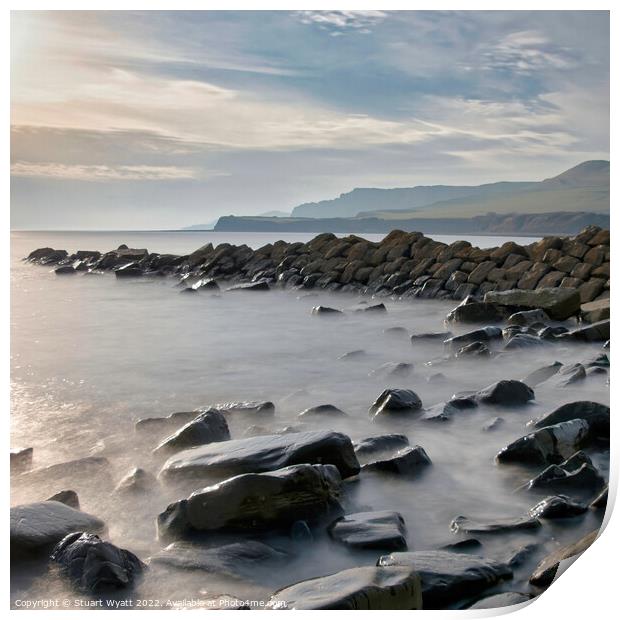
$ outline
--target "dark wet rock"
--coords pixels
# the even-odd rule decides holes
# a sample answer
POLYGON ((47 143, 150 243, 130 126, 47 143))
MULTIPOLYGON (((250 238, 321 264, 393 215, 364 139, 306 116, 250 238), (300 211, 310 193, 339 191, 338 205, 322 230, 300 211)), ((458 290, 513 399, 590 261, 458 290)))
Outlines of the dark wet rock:
POLYGON ((54 269, 55 274, 58 275, 72 275, 77 273, 77 272, 73 265, 63 265, 54 269))
POLYGON ((363 458, 386 452, 393 451, 409 446, 409 440, 405 435, 399 434, 388 434, 386 435, 375 436, 362 439, 354 443, 354 449, 357 456, 363 458))
POLYGON ((473 397, 478 402, 489 405, 503 406, 508 407, 523 406, 534 399, 534 391, 524 383, 516 380, 501 380, 477 392, 473 397))
POLYGON ((578 363, 567 366, 562 366, 557 373, 547 380, 547 384, 559 388, 563 388, 584 380, 587 376, 586 371, 583 365, 578 363))
POLYGON ((64 482, 69 482, 73 483, 82 482, 91 482, 95 478, 109 478, 110 462, 104 457, 100 457, 93 456, 73 460, 55 464, 27 471, 19 475, 20 484, 38 484, 50 482, 57 484, 64 482))
POLYGON ((27 448, 10 449, 10 469, 12 474, 21 473, 28 470, 32 467, 33 455, 33 450, 32 446, 27 448))
POLYGON ((433 464, 424 449, 420 446, 416 446, 405 447, 397 452, 392 457, 376 460, 362 465, 362 472, 374 472, 403 475, 404 476, 414 476, 420 474, 428 466, 433 464))
POLYGON ((566 471, 573 472, 579 469, 583 464, 593 465, 592 461, 588 455, 584 452, 580 450, 576 452, 571 456, 561 463, 560 466, 566 470, 566 471))
POLYGON ((485 358, 490 357, 491 353, 488 345, 484 342, 477 341, 466 345, 457 350, 454 355, 456 359, 476 357, 485 358))
POLYGON ((164 479, 169 480, 230 476, 251 472, 264 472, 302 463, 318 463, 335 465, 343 478, 357 474, 360 468, 350 439, 345 435, 332 431, 310 431, 306 432, 263 436, 214 443, 181 452, 171 457, 165 464, 160 474, 164 479))
POLYGON ((273 402, 269 401, 243 401, 239 402, 235 402, 219 403, 214 405, 209 409, 215 409, 227 415, 244 416, 253 416, 257 415, 261 417, 273 416, 275 413, 275 406, 273 402))
POLYGON ((46 499, 46 501, 54 501, 59 502, 77 510, 80 510, 80 505, 78 495, 75 491, 71 490, 63 490, 46 499))
POLYGON ((57 501, 45 501, 11 507, 10 512, 10 540, 11 556, 19 558, 27 555, 49 553, 52 547, 69 534, 76 531, 88 531, 96 533, 102 532, 105 527, 104 522, 92 515, 82 512, 57 501))
POLYGON ((606 320, 610 318, 610 298, 604 298, 581 305, 581 316, 583 320, 589 323, 597 323, 606 320))
POLYGON ((202 278, 191 285, 191 290, 204 291, 219 291, 220 287, 215 279, 211 278, 202 278))
POLYGON ((67 258, 68 254, 65 250, 57 250, 48 247, 37 249, 30 253, 26 258, 27 261, 43 265, 55 263, 67 258))
POLYGON ((573 543, 565 545, 556 550, 549 555, 539 564, 530 577, 529 581, 533 585, 540 587, 546 587, 550 585, 555 577, 559 564, 561 561, 580 554, 588 548, 595 540, 599 530, 595 530, 573 543))
POLYGON ((429 342, 439 341, 443 342, 448 339, 452 337, 452 332, 448 331, 444 331, 442 332, 430 332, 426 333, 412 334, 410 337, 412 344, 416 344, 420 343, 429 342))
POLYGON ((545 323, 549 321, 549 316, 541 309, 537 309, 522 311, 510 315, 507 321, 507 325, 512 325, 526 327, 536 323, 545 323))
POLYGON ((115 488, 116 493, 131 495, 136 495, 152 491, 158 484, 154 475, 142 468, 135 467, 119 481, 119 482, 115 488))
POLYGON ((502 426, 505 422, 504 418, 500 417, 494 417, 483 425, 482 429, 487 432, 496 430, 502 426))
POLYGON ((397 378, 403 378, 408 376, 413 372, 414 366, 412 363, 400 362, 388 362, 383 364, 378 368, 373 370, 369 374, 371 377, 388 378, 392 377, 397 378))
POLYGON ((141 277, 145 275, 143 268, 139 266, 132 263, 130 263, 114 269, 115 276, 118 278, 136 278, 141 277))
POLYGON ((362 312, 381 313, 387 312, 387 309, 384 303, 379 303, 377 304, 369 305, 365 307, 358 308, 354 311, 358 312, 362 312))
POLYGON ((491 323, 503 320, 504 316, 498 307, 492 304, 473 300, 468 296, 463 302, 456 307, 447 315, 446 319, 448 322, 463 323, 491 323))
POLYGON ((149 566, 169 568, 192 571, 200 571, 217 575, 227 575, 231 577, 258 582, 264 577, 264 571, 270 572, 280 568, 291 559, 289 554, 258 541, 250 540, 246 540, 215 547, 208 547, 203 544, 196 544, 184 541, 175 541, 150 558, 149 566))
POLYGON ((269 291, 270 287, 268 283, 264 280, 262 281, 252 282, 235 285, 226 290, 230 292, 239 291, 269 291))
POLYGON ((504 347, 505 350, 526 349, 543 346, 545 345, 545 341, 535 335, 523 333, 519 333, 510 338, 504 347))
POLYGON ((320 418, 347 417, 347 414, 336 406, 329 404, 324 404, 305 409, 305 410, 298 414, 299 418, 307 419, 320 418))
POLYGON ((166 438, 155 448, 154 452, 159 453, 164 453, 177 452, 181 450, 214 442, 226 441, 230 439, 230 432, 224 415, 220 410, 214 409, 209 409, 198 414, 196 418, 186 424, 170 436, 166 438))
POLYGON ((557 361, 556 361, 551 364, 544 366, 533 371, 523 378, 524 383, 532 388, 552 377, 562 368, 562 363, 557 361))
POLYGON ((526 529, 534 529, 540 527, 540 522, 533 516, 528 515, 523 517, 513 518, 504 518, 488 521, 476 521, 463 516, 459 516, 452 520, 450 527, 451 531, 455 533, 482 534, 503 533, 526 529))
POLYGON ((503 336, 501 327, 488 326, 467 333, 449 338, 444 341, 444 346, 453 351, 458 350, 464 346, 476 342, 482 342, 487 343, 494 340, 500 340, 503 336))
POLYGON ((471 538, 466 538, 453 543, 449 543, 441 546, 440 549, 445 551, 449 551, 462 553, 466 553, 472 551, 477 551, 481 549, 483 545, 478 539, 469 537, 471 538))
POLYGON ((267 609, 312 610, 376 610, 421 609, 422 603, 420 581, 415 570, 408 567, 357 567, 344 570, 334 574, 307 580, 289 586, 275 592, 267 604, 267 609))
POLYGON ((301 520, 316 522, 333 515, 341 515, 343 511, 338 501, 341 479, 337 468, 332 465, 316 465, 300 464, 264 473, 249 473, 235 476, 215 485, 195 491, 187 498, 169 505, 165 511, 158 516, 158 530, 160 539, 176 539, 190 537, 197 532, 236 531, 254 532, 260 530, 289 529, 294 522, 301 520))
POLYGON ((555 493, 568 493, 572 496, 589 497, 598 492, 606 485, 605 480, 594 466, 590 463, 586 463, 574 468, 567 466, 566 462, 559 465, 550 465, 527 483, 526 488, 531 489, 542 489, 551 491, 555 493))
POLYGON ((493 291, 486 293, 483 301, 512 309, 541 309, 553 320, 564 320, 578 313, 580 309, 581 301, 578 291, 574 289, 554 287, 555 288, 542 288, 531 290, 514 289, 506 291, 493 291))
POLYGON ((606 319, 571 330, 561 335, 562 338, 573 340, 589 342, 604 342, 610 339, 610 319, 606 319))
POLYGON ((67 576, 80 591, 93 592, 125 588, 130 586, 146 567, 132 552, 117 547, 109 542, 103 541, 93 533, 75 532, 66 536, 55 548, 50 559, 55 564, 59 566, 62 573, 67 576))
POLYGON ((507 564, 494 560, 467 554, 444 551, 419 551, 415 552, 398 552, 379 557, 378 566, 411 566, 419 575, 422 586, 422 596, 424 609, 442 609, 464 597, 472 597, 494 586, 503 580, 512 578, 512 570, 507 564))
POLYGON ((366 351, 362 350, 353 350, 342 355, 338 357, 338 360, 347 361, 355 361, 366 357, 367 355, 366 351))
POLYGON ((382 416, 380 417, 397 414, 407 414, 419 411, 422 407, 422 402, 418 395, 411 390, 388 388, 382 392, 369 409, 369 412, 373 417, 382 416))
POLYGON ((590 508, 597 509, 601 509, 605 510, 607 506, 608 498, 608 487, 606 486, 601 492, 590 504, 590 508))
POLYGON ((497 455, 496 460, 501 463, 546 464, 559 463, 574 453, 586 440, 590 431, 590 427, 586 421, 580 419, 576 419, 543 428, 518 439, 501 450, 497 455))
POLYGON ((540 545, 536 543, 531 543, 519 547, 515 550, 510 551, 508 556, 505 561, 513 570, 521 566, 530 559, 533 554, 540 548, 540 545))
POLYGON ((501 593, 488 596, 481 599, 466 609, 493 609, 507 607, 524 603, 530 601, 533 595, 519 592, 501 592, 501 593))
POLYGON ((528 425, 538 429, 562 422, 566 422, 577 419, 585 420, 589 424, 592 434, 597 437, 609 439, 610 433, 610 408, 606 405, 590 401, 577 401, 565 404, 556 409, 552 412, 536 420, 531 421, 528 425))
POLYGON ((342 311, 334 308, 319 305, 312 308, 311 314, 317 316, 334 316, 343 315, 342 311))
POLYGON ((328 532, 331 538, 352 548, 391 550, 398 551, 407 549, 405 521, 398 512, 384 511, 376 511, 374 512, 363 512, 345 515, 337 520, 328 527, 328 532))
POLYGON ((448 421, 455 415, 462 411, 470 410, 478 406, 474 399, 467 397, 456 397, 445 403, 441 403, 427 409, 421 417, 420 419, 428 421, 448 421))
POLYGON ((537 336, 541 339, 547 341, 557 341, 558 337, 565 333, 569 331, 565 326, 561 325, 554 326, 544 326, 537 330, 537 336))
POLYGON ((580 503, 576 502, 564 495, 556 495, 545 498, 532 507, 528 512, 532 517, 538 519, 548 519, 569 518, 580 515, 587 511, 588 507, 580 503))
POLYGON ((175 412, 165 417, 156 417, 142 418, 136 421, 135 426, 135 430, 144 432, 145 431, 165 430, 183 425, 192 420, 198 415, 198 411, 191 411, 187 412, 183 411, 181 412, 175 412))

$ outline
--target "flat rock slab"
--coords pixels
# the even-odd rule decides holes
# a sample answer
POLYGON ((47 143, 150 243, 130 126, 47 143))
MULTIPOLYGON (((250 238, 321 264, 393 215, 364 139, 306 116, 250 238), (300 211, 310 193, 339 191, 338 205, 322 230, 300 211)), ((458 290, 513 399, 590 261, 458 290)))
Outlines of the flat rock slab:
POLYGON ((502 580, 512 578, 512 570, 507 564, 478 556, 444 551, 421 551, 417 552, 398 552, 379 557, 378 566, 408 566, 415 570, 421 578, 423 609, 433 609, 444 608, 449 604, 457 602, 461 598, 474 596, 497 584, 502 580))
POLYGON ((350 547, 359 548, 401 551, 407 548, 405 523, 403 518, 398 512, 384 511, 376 511, 374 512, 362 512, 347 515, 339 519, 329 526, 328 531, 332 538, 350 547))
POLYGON ((460 532, 470 534, 493 533, 504 533, 512 531, 528 529, 536 529, 541 525, 537 518, 530 515, 516 518, 505 518, 488 521, 481 521, 473 520, 463 516, 456 517, 451 523, 450 528, 455 534, 460 532))
POLYGON ((276 470, 291 465, 305 463, 335 464, 343 478, 357 474, 360 469, 350 438, 343 434, 331 431, 310 431, 307 432, 260 436, 214 443, 181 452, 168 459, 161 471, 160 476, 166 480, 187 479, 198 477, 209 477, 214 478, 252 472, 257 473, 276 470))
POLYGON ((274 593, 267 605, 267 609, 332 610, 375 610, 422 609, 422 598, 419 578, 415 570, 408 567, 360 567, 344 570, 335 574, 308 580, 286 587, 274 593))
POLYGON ((63 503, 55 501, 45 501, 16 506, 10 509, 10 538, 11 556, 49 553, 50 549, 71 532, 82 531, 101 533, 105 528, 104 522, 96 517, 73 508, 63 503))
POLYGON ((581 301, 578 291, 572 288, 557 288, 545 288, 530 290, 513 289, 506 291, 492 291, 485 294, 484 301, 499 306, 504 306, 516 309, 541 309, 553 320, 564 320, 580 311, 581 301))
POLYGON ((169 505, 167 509, 158 516, 158 530, 160 538, 170 540, 188 538, 198 532, 271 530, 288 529, 297 521, 317 522, 330 516, 341 516, 343 511, 338 501, 341 481, 338 471, 334 465, 314 465, 302 464, 288 467, 267 473, 254 473, 239 475, 212 486, 194 492, 187 498, 169 505))

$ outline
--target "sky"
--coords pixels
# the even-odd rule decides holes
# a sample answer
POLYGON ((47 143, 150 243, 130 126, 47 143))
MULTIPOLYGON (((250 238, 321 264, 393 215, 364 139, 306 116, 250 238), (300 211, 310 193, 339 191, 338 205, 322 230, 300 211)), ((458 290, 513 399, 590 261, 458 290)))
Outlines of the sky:
POLYGON ((519 12, 364 11, 40 12, 18 11, 11 16, 11 224, 13 229, 173 229, 210 222, 225 214, 252 215, 274 210, 289 211, 300 203, 331 198, 357 187, 405 187, 435 184, 475 184, 504 180, 542 180, 588 159, 609 159, 609 21, 608 12, 563 11, 519 12))

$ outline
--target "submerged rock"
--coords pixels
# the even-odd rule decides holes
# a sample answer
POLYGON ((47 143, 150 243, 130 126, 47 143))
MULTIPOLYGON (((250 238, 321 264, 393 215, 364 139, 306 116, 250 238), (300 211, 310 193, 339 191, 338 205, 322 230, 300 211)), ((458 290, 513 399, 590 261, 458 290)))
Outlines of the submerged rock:
POLYGON ((11 473, 21 473, 31 468, 33 459, 33 448, 31 447, 26 448, 10 449, 10 465, 11 473))
POLYGON ((253 437, 210 444, 181 452, 170 458, 165 464, 160 474, 166 480, 218 477, 227 476, 251 472, 266 472, 301 463, 318 463, 335 465, 343 478, 357 474, 360 468, 350 438, 343 434, 332 431, 309 431, 305 432, 253 437))
POLYGON ((521 406, 525 405, 535 397, 534 392, 529 386, 522 382, 515 380, 502 380, 475 393, 473 397, 476 401, 484 404, 504 406, 508 407, 521 406))
POLYGON ((187 498, 169 505, 165 511, 158 516, 158 531, 160 539, 176 539, 191 536, 197 532, 240 531, 252 532, 260 530, 289 529, 294 522, 301 520, 313 522, 335 514, 342 514, 342 509, 338 501, 341 479, 336 467, 332 465, 304 465, 295 465, 266 473, 251 473, 239 475, 212 486, 195 491, 187 498))
POLYGON ((230 439, 230 434, 227 422, 222 412, 216 409, 212 409, 202 412, 197 415, 195 419, 189 422, 170 436, 164 439, 154 450, 155 453, 166 452, 175 452, 189 448, 216 442, 226 441, 230 439))
POLYGON ((49 553, 52 547, 69 534, 76 531, 87 531, 100 534, 105 528, 104 522, 96 517, 70 507, 57 501, 45 501, 11 507, 10 512, 10 539, 11 557, 19 558, 28 555, 49 553))
POLYGON ((392 456, 388 458, 373 461, 363 465, 362 472, 373 472, 397 474, 406 476, 419 474, 425 468, 432 463, 425 451, 421 446, 412 446, 401 449, 392 456))
POLYGON ((154 475, 144 469, 136 467, 132 469, 129 473, 122 478, 115 489, 116 493, 131 495, 145 493, 150 491, 157 486, 157 481, 154 475))
POLYGON ((382 511, 365 512, 350 514, 340 518, 329 526, 328 531, 330 536, 335 540, 353 548, 392 550, 403 550, 407 548, 405 523, 403 518, 398 512, 382 511))
POLYGON ((325 404, 308 408, 298 414, 299 418, 307 419, 328 417, 347 417, 346 413, 335 406, 330 404, 325 404))
POLYGON ((385 452, 397 450, 409 446, 409 440, 405 435, 399 434, 388 434, 361 439, 353 444, 355 452, 358 457, 366 457, 385 452))
POLYGON ((441 332, 430 332, 413 334, 409 337, 411 341, 414 345, 419 343, 439 341, 443 342, 453 336, 452 332, 448 331, 441 332))
POLYGON ((127 550, 119 548, 112 544, 101 540, 97 535, 83 532, 74 532, 65 537, 55 548, 50 558, 73 583, 78 589, 88 592, 124 588, 130 586, 146 567, 134 554, 127 550))
POLYGON ((489 326, 460 335, 451 337, 445 340, 443 345, 453 352, 459 350, 464 346, 476 342, 482 342, 487 343, 494 340, 500 340, 503 336, 501 328, 497 327, 489 326))
POLYGON ((242 284, 234 285, 226 290, 232 292, 235 291, 269 291, 270 289, 269 284, 265 281, 259 281, 255 282, 251 282, 242 284))
POLYGON ((455 397, 445 403, 441 403, 427 409, 421 417, 420 420, 433 421, 439 421, 441 422, 450 420, 455 415, 462 411, 469 410, 478 407, 477 403, 473 398, 463 397, 455 397))
POLYGON ((332 575, 306 580, 276 591, 267 604, 266 609, 313 610, 396 610, 400 609, 413 610, 422 608, 420 581, 415 569, 408 567, 358 567, 344 570, 332 575))
POLYGON ((423 605, 424 609, 443 609, 462 598, 474 596, 497 584, 501 581, 512 577, 512 569, 505 563, 473 555, 443 551, 420 551, 416 552, 398 552, 379 557, 378 566, 408 566, 416 570, 421 580, 423 605))
POLYGON ((342 311, 334 308, 319 305, 312 308, 311 314, 317 316, 336 316, 344 314, 342 311))
POLYGON ((557 495, 555 496, 550 496, 540 501, 529 510, 529 514, 534 518, 539 519, 547 519, 568 518, 580 515, 587 511, 588 507, 572 500, 568 497, 564 495, 557 495))
POLYGON ((595 509, 601 509, 605 510, 607 506, 608 498, 608 485, 601 492, 591 503, 589 507, 595 509))
POLYGON ((540 527, 540 523, 537 518, 530 515, 516 518, 508 518, 496 519, 489 522, 476 521, 463 516, 456 517, 451 523, 450 528, 452 532, 456 533, 460 532, 472 534, 489 533, 503 533, 517 530, 528 529, 532 529, 540 527))
POLYGON ((532 310, 522 311, 513 314, 508 318, 507 323, 509 325, 514 325, 524 327, 526 327, 536 323, 545 323, 549 320, 549 316, 541 309, 537 308, 532 310))
POLYGON ((339 360, 345 361, 358 360, 367 356, 366 351, 362 350, 354 350, 349 352, 345 353, 338 357, 339 360))
POLYGON ((551 364, 537 369, 527 375, 522 381, 527 385, 533 388, 555 375, 563 366, 561 362, 556 361, 551 364))
POLYGON ((388 362, 383 364, 378 368, 369 373, 369 377, 388 378, 403 378, 408 376, 413 372, 414 366, 412 363, 400 362, 388 362))
POLYGON ((419 411, 422 407, 422 402, 418 395, 411 390, 388 388, 382 392, 369 409, 369 413, 374 417, 395 414, 405 414, 419 411))
POLYGON ((46 501, 54 501, 59 502, 77 510, 80 510, 80 506, 78 494, 72 490, 63 490, 46 499, 46 501))
POLYGON ((38 484, 47 483, 52 481, 56 484, 67 482, 74 484, 78 482, 91 483, 95 477, 106 481, 110 481, 110 462, 104 457, 99 457, 91 456, 54 464, 48 466, 30 470, 19 475, 20 484, 38 484))
POLYGON ((135 424, 135 430, 138 432, 142 432, 159 430, 163 430, 179 426, 191 421, 198 415, 199 411, 182 411, 180 412, 175 412, 165 417, 151 417, 138 419, 135 424))
POLYGON ((493 609, 512 606, 531 601, 532 595, 519 592, 502 592, 502 593, 491 595, 483 598, 467 608, 468 609, 493 609))

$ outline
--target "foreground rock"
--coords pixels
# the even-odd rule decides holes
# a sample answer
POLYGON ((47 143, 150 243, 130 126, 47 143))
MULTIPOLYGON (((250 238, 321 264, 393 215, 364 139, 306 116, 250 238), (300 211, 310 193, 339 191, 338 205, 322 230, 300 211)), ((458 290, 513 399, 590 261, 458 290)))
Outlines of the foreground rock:
POLYGON ((201 413, 193 420, 189 422, 170 436, 166 438, 155 448, 154 452, 165 453, 175 452, 189 448, 216 442, 226 441, 230 439, 230 432, 224 414, 214 408, 201 413))
POLYGON ((401 551, 407 548, 405 523, 403 518, 398 512, 382 511, 365 512, 349 514, 339 519, 329 526, 328 531, 331 537, 341 543, 353 548, 370 549, 378 549, 386 551, 401 551))
POLYGON ((297 521, 317 522, 334 514, 342 514, 342 509, 338 501, 341 479, 336 467, 332 465, 304 465, 291 466, 267 473, 251 473, 239 475, 212 486, 194 492, 187 498, 174 503, 157 517, 158 532, 160 539, 176 539, 190 537, 198 532, 237 531, 253 532, 259 530, 288 529, 297 521))
POLYGON ((392 415, 400 415, 407 414, 419 411, 422 407, 422 402, 419 396, 411 390, 390 388, 383 391, 371 406, 369 412, 374 418, 392 415))
POLYGON ((62 573, 68 577, 79 590, 87 592, 94 592, 125 588, 131 585, 144 569, 145 565, 134 554, 127 550, 119 548, 108 542, 102 541, 97 535, 81 532, 75 532, 65 537, 55 548, 51 556, 51 561, 60 567, 62 573))
POLYGON ((85 531, 95 533, 101 533, 105 527, 104 522, 93 516, 70 507, 63 503, 55 501, 46 501, 16 506, 10 509, 10 541, 11 557, 21 557, 38 554, 47 554, 53 546, 69 534, 76 531, 85 531))
POLYGON ((529 514, 536 519, 548 519, 569 518, 580 515, 587 511, 588 507, 585 505, 574 501, 563 495, 557 495, 548 497, 542 500, 529 510, 529 514))
POLYGON ((501 581, 512 577, 512 571, 507 564, 493 560, 472 555, 445 551, 421 551, 417 552, 398 552, 379 557, 378 566, 407 566, 413 568, 418 574, 421 580, 423 609, 443 609, 465 597, 471 597, 483 592, 501 581))
POLYGON ((428 466, 432 464, 431 460, 423 448, 417 445, 415 446, 407 447, 400 450, 391 457, 370 462, 362 466, 362 472, 373 472, 391 474, 396 474, 406 476, 414 476, 419 474, 428 466))
POLYGON ((540 523, 537 518, 529 515, 523 517, 515 518, 496 519, 488 522, 476 521, 463 516, 456 517, 451 523, 450 528, 452 532, 456 533, 461 532, 470 534, 491 533, 502 533, 519 530, 528 529, 534 529, 540 527, 540 523))
POLYGON ((551 465, 533 478, 526 485, 526 489, 541 489, 558 493, 565 493, 582 498, 591 498, 605 486, 605 479, 587 457, 579 458, 580 452, 558 465, 551 465))
POLYGON ((328 576, 307 580, 284 588, 274 593, 267 605, 267 609, 332 610, 394 610, 405 609, 410 610, 422 608, 422 598, 419 577, 414 569, 407 567, 359 567, 345 570, 328 576))
POLYGON ((531 584, 541 587, 546 587, 550 585, 555 577, 558 568, 561 561, 580 554, 588 548, 596 539, 599 530, 595 530, 574 543, 563 546, 549 555, 540 563, 532 574, 529 580, 531 584))
POLYGON ((550 413, 536 420, 530 422, 528 425, 538 429, 560 423, 580 419, 585 420, 589 425, 593 434, 597 437, 609 440, 610 432, 610 408, 606 405, 590 401, 578 401, 570 403, 564 404, 550 413))
POLYGON ((170 458, 163 467, 160 476, 166 480, 222 477, 251 472, 262 472, 271 471, 292 465, 306 463, 334 464, 343 478, 357 474, 360 468, 350 439, 345 435, 332 431, 316 431, 275 435, 261 436, 215 443, 181 452, 170 458))
POLYGON ((523 406, 535 398, 534 392, 529 386, 522 382, 515 380, 502 380, 475 393, 473 397, 477 402, 489 405, 495 405, 508 407, 523 406))
POLYGON ((526 290, 514 289, 506 291, 492 291, 485 294, 484 301, 499 306, 517 310, 524 309, 541 309, 551 318, 555 320, 564 320, 580 312, 581 300, 578 291, 572 288, 541 288, 534 290, 526 290))

